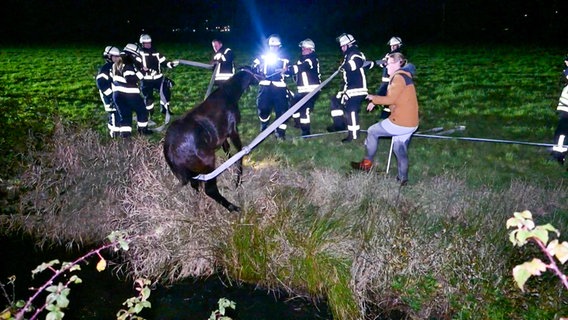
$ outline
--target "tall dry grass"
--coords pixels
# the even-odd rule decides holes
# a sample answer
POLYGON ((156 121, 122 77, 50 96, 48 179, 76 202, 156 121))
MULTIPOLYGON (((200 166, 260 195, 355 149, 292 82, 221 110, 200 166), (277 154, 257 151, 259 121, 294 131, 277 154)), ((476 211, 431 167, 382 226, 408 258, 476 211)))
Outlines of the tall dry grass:
POLYGON ((22 180, 25 186, 21 199, 21 214, 0 217, 3 230, 22 230, 43 239, 63 243, 98 243, 112 230, 125 230, 134 240, 130 249, 123 257, 122 270, 132 275, 148 277, 161 282, 173 282, 188 277, 202 277, 221 272, 236 281, 254 282, 268 289, 282 289, 301 296, 327 300, 336 319, 358 319, 400 312, 410 319, 449 318, 465 308, 481 320, 492 289, 511 295, 510 267, 515 258, 508 248, 505 221, 513 211, 529 209, 536 214, 545 215, 561 211, 566 188, 560 185, 557 190, 546 190, 527 182, 513 181, 508 189, 497 191, 488 186, 473 188, 464 182, 465 177, 452 172, 418 181, 411 186, 400 188, 394 180, 381 174, 350 173, 321 169, 302 172, 282 165, 270 158, 252 163, 245 160, 243 183, 238 189, 232 184, 233 172, 229 170, 218 178, 221 192, 244 208, 241 214, 229 213, 202 192, 198 193, 188 186, 181 189, 164 161, 161 144, 138 136, 128 140, 102 140, 95 132, 74 130, 60 126, 46 149, 31 154, 33 161, 22 180))

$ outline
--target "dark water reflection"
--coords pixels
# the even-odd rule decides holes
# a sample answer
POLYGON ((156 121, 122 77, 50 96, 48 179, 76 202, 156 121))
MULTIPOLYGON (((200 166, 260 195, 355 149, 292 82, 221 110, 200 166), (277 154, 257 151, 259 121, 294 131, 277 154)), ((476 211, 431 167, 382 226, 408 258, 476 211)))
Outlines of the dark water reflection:
MULTIPOLYGON (((217 276, 204 280, 186 280, 171 286, 159 286, 152 291, 150 301, 153 306, 141 315, 147 319, 208 319, 212 311, 218 308, 217 301, 221 298, 226 298, 236 302, 236 311, 234 319, 269 319, 273 320, 286 319, 332 319, 331 315, 326 304, 322 302, 315 305, 310 301, 298 298, 293 299, 283 294, 269 293, 265 290, 256 290, 252 285, 225 285, 217 276)), ((97 272, 95 266, 97 260, 92 258, 89 265, 81 265, 82 270, 77 273, 84 283, 71 285, 70 306, 65 312, 65 319, 116 319, 116 312, 122 308, 122 302, 128 298, 136 295, 132 282, 120 280, 108 269, 102 272, 97 272)), ((39 287, 51 274, 47 271, 31 280, 31 271, 40 264, 55 259, 71 262, 89 250, 85 248, 71 252, 60 247, 46 248, 42 250, 36 247, 32 239, 24 236, 15 236, 11 237, 0 237, 0 282, 5 284, 9 276, 16 275, 16 298, 25 300, 34 293, 27 288, 32 286, 39 287)), ((2 309, 8 303, 2 295, 0 305, 2 309)))

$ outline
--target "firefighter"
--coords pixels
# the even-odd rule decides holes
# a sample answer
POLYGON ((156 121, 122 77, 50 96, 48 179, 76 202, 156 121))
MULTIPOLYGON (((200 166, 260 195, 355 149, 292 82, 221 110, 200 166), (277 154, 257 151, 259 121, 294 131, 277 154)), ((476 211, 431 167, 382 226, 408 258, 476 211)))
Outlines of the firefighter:
MULTIPOLYGON (((154 90, 157 90, 160 96, 161 113, 171 112, 169 104, 171 97, 171 87, 173 87, 173 82, 164 76, 162 69, 164 66, 171 69, 175 67, 179 64, 179 60, 169 61, 152 46, 152 40, 149 34, 142 34, 139 39, 141 47, 140 54, 137 58, 143 77, 141 84, 141 89, 146 108, 151 115, 153 113, 154 105, 154 90)), ((151 125, 156 125, 152 121, 151 125)))
POLYGON ((552 153, 553 158, 557 160, 562 166, 565 161, 565 157, 568 150, 565 146, 565 140, 568 133, 568 57, 567 55, 564 61, 566 66, 563 72, 563 89, 558 103, 557 110, 559 118, 558 124, 554 134, 554 142, 555 144, 552 149, 552 153))
POLYGON ((104 49, 103 56, 106 62, 98 71, 96 78, 96 84, 106 112, 108 116, 108 122, 107 126, 109 130, 110 135, 112 138, 116 137, 120 134, 119 117, 113 97, 111 72, 113 64, 120 59, 120 52, 118 48, 112 46, 108 46, 104 49))
MULTIPOLYGON (((390 54, 398 52, 401 52, 401 48, 403 44, 400 37, 393 36, 387 44, 390 46, 390 52, 386 54, 384 58, 376 63, 382 68, 382 74, 381 83, 378 89, 376 94, 380 96, 386 96, 388 84, 389 84, 390 75, 388 73, 386 66, 386 62, 390 54)), ((383 106, 380 118, 384 119, 388 118, 391 112, 388 106, 383 106)))
MULTIPOLYGON (((253 70, 265 76, 265 79, 259 82, 259 92, 257 98, 257 110, 261 125, 259 130, 264 131, 269 125, 272 109, 274 108, 276 118, 278 118, 288 110, 287 89, 284 79, 284 75, 288 68, 289 60, 282 55, 281 48, 282 44, 279 36, 275 34, 268 37, 268 50, 263 54, 254 60, 252 66, 253 70)), ((285 122, 276 129, 275 134, 277 139, 284 140, 287 127, 285 122)))
MULTIPOLYGON (((315 52, 315 44, 311 39, 307 38, 299 43, 299 47, 301 48, 301 55, 297 63, 288 67, 288 74, 294 75, 297 86, 297 93, 292 100, 292 105, 295 104, 321 84, 321 79, 319 61, 316 53, 315 52)), ((320 93, 318 92, 293 114, 293 119, 299 121, 298 126, 300 127, 302 136, 310 135, 310 113, 314 108, 315 102, 320 93)))
POLYGON ((141 134, 147 135, 153 133, 148 128, 148 111, 140 94, 139 81, 143 78, 143 74, 135 66, 136 60, 139 56, 138 48, 136 44, 127 44, 120 54, 120 58, 113 65, 111 74, 112 78, 112 83, 113 99, 117 106, 117 110, 120 116, 120 131, 121 137, 127 138, 131 136, 133 119, 132 112, 136 112, 138 131, 141 134))
POLYGON ((401 185, 405 185, 408 180, 408 168, 409 164, 407 151, 411 137, 418 127, 419 123, 419 109, 413 77, 415 71, 415 67, 407 62, 403 55, 398 52, 389 55, 386 67, 390 75, 390 80, 386 96, 372 95, 365 97, 373 103, 367 106, 367 111, 372 111, 375 105, 389 105, 392 111, 388 119, 384 119, 368 128, 367 135, 365 142, 365 154, 364 159, 360 162, 351 162, 352 168, 368 171, 372 169, 373 163, 373 159, 377 150, 380 137, 392 137, 393 150, 397 159, 398 169, 397 180, 401 185))
POLYGON ((331 98, 331 113, 333 124, 326 129, 330 132, 340 131, 347 129, 349 132, 347 137, 342 140, 342 142, 349 142, 356 139, 360 129, 359 120, 359 114, 361 105, 368 93, 365 73, 364 68, 367 67, 365 55, 357 47, 355 38, 350 34, 343 33, 336 39, 340 46, 341 50, 344 54, 344 59, 341 65, 340 69, 343 75, 344 85, 342 90, 338 92, 336 96, 331 98))
POLYGON ((222 41, 218 39, 214 39, 211 43, 214 51, 213 62, 215 66, 214 73, 215 71, 214 78, 215 83, 218 87, 222 83, 230 78, 234 75, 235 71, 234 64, 233 62, 234 58, 233 51, 229 48, 224 46, 222 41))

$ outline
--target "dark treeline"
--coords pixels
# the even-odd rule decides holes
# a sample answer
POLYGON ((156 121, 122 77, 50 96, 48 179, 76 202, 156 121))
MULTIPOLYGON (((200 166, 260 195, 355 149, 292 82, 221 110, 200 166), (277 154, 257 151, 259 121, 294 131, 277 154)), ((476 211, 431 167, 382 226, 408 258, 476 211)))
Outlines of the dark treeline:
POLYGON ((184 0, 165 0, 159 1, 125 0, 116 1, 102 0, 4 0, 0 20, 0 42, 17 44, 119 41, 126 42, 136 38, 143 30, 165 41, 178 42, 201 38, 211 38, 211 32, 206 32, 206 27, 230 25, 232 38, 250 41, 275 33, 294 41, 307 36, 322 39, 333 39, 342 32, 352 33, 362 40, 387 39, 394 34, 415 42, 448 41, 470 42, 482 40, 497 41, 520 41, 566 43, 567 24, 561 22, 561 18, 568 15, 566 0, 551 0, 544 3, 525 0, 505 0, 501 1, 483 0, 305 0, 212 0, 206 1, 184 0))

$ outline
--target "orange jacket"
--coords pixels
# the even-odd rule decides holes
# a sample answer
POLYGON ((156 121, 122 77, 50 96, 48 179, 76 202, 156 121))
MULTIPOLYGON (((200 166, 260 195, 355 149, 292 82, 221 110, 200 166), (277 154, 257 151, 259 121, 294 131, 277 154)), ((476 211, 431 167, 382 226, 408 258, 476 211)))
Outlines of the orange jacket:
POLYGON ((418 126, 419 122, 418 110, 419 108, 417 100, 416 91, 411 73, 402 69, 398 69, 391 77, 386 96, 373 96, 372 103, 376 105, 389 105, 392 114, 389 117, 390 121, 397 125, 407 127, 414 127, 418 126), (405 77, 401 74, 404 74, 409 77, 405 77))

